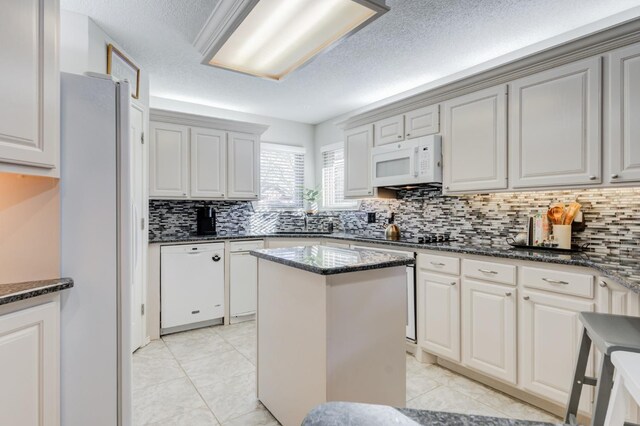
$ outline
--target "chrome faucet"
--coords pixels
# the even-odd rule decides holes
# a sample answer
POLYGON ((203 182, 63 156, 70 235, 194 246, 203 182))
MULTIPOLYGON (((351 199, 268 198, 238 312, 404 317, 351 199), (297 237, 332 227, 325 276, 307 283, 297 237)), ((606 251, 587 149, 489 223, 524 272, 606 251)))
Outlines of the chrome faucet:
POLYGON ((305 233, 307 230, 308 232, 308 216, 306 210, 304 213, 303 211, 304 228, 305 233))

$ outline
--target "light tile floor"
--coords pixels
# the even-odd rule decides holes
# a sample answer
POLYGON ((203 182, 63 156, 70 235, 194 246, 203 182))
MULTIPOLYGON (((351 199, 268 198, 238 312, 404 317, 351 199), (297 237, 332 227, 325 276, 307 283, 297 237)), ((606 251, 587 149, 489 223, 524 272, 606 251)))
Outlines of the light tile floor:
MULTIPOLYGON (((255 366, 256 362, 256 323, 252 321, 233 325, 212 327, 165 336, 136 351, 133 357, 133 397, 134 425, 198 426, 223 425, 275 425, 279 424, 256 398, 255 366)), ((420 364, 412 355, 407 355, 407 407, 553 422, 559 423, 560 419, 451 371, 435 365, 420 364)))

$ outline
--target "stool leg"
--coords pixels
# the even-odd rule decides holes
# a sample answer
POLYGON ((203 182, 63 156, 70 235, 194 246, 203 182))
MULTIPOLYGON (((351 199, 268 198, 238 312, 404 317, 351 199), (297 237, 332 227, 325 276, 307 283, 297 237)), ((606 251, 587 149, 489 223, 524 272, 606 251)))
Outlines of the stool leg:
POLYGON ((574 424, 576 423, 578 408, 586 370, 591 343, 591 339, 584 328, 575 369, 574 378, 571 389, 565 417, 565 423, 574 424))
POLYGON ((603 425, 604 423, 611 394, 613 383, 614 368, 609 355, 603 355, 601 365, 600 376, 597 383, 596 390, 596 396, 591 424, 595 426, 603 425))

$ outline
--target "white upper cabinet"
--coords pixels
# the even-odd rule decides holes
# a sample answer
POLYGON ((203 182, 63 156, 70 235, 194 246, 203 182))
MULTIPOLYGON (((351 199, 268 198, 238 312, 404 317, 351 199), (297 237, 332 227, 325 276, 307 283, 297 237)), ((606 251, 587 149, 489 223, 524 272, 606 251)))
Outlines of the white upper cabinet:
POLYGON ((517 368, 516 348, 517 344, 516 329, 516 288, 508 286, 485 283, 480 281, 464 278, 462 284, 463 301, 462 306, 463 319, 462 328, 463 363, 467 366, 509 383, 516 384, 517 368))
POLYGON ((427 135, 434 134, 439 132, 439 104, 421 108, 409 112, 404 115, 405 131, 405 138, 409 139, 427 135))
POLYGON ((610 172, 609 181, 613 183, 617 182, 640 181, 640 45, 633 46, 617 50, 609 54, 610 71, 609 76, 609 100, 608 98, 610 172))
POLYGON ((507 131, 506 108, 506 85, 500 85, 446 101, 443 105, 443 120, 442 124, 443 140, 443 158, 444 162, 443 175, 445 192, 470 192, 507 189, 507 131))
POLYGON ((387 118, 374 123, 374 128, 375 132, 374 141, 375 146, 383 145, 395 142, 403 141, 405 139, 404 134, 404 115, 398 115, 393 117, 387 118))
POLYGON ((517 80, 510 84, 509 113, 509 127, 511 183, 513 188, 552 187, 597 183, 601 181, 601 57, 596 57, 562 66, 517 80))
POLYGON ((227 198, 250 200, 259 198, 260 158, 259 136, 252 134, 229 132, 228 137, 228 194, 227 198))
POLYGON ((371 165, 372 161, 371 156, 371 150, 373 143, 373 125, 366 125, 351 129, 345 131, 344 138, 345 176, 345 183, 344 194, 345 198, 351 198, 368 197, 373 196, 371 165))
POLYGON ((226 132, 212 129, 200 128, 190 128, 190 153, 191 161, 190 165, 191 177, 191 190, 190 194, 192 198, 211 199, 221 199, 225 197, 226 185, 227 166, 226 140, 227 136, 226 132))
POLYGON ((0 172, 5 171, 58 177, 60 120, 59 103, 58 36, 59 16, 59 4, 57 0, 8 0, 2 2, 2 12, 0 16, 0 38, 3 42, 0 51, 0 98, 0 172))
POLYGON ((169 198, 186 198, 188 194, 188 172, 189 168, 188 147, 188 127, 168 123, 150 122, 150 137, 150 188, 149 193, 150 197, 169 198))

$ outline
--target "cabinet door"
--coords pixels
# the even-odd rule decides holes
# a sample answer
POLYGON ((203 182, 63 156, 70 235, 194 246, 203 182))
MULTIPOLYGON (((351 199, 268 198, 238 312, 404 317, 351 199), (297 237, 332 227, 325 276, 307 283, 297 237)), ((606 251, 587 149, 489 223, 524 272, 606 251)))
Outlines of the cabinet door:
POLYGON ((418 345, 428 352, 458 362, 460 361, 460 309, 459 278, 430 273, 420 267, 417 276, 418 284, 417 288, 418 330, 418 345))
POLYGON ((475 280, 463 279, 462 286, 462 319, 463 363, 467 366, 509 383, 516 384, 516 295, 516 288, 512 287, 480 282, 475 280))
POLYGON ((351 129, 345 131, 344 141, 345 153, 344 151, 345 165, 345 187, 344 194, 345 198, 358 198, 373 196, 373 190, 371 182, 371 148, 373 144, 373 125, 367 125, 351 129))
POLYGON ((409 112, 405 114, 405 135, 406 139, 414 138, 427 135, 434 134, 439 132, 439 105, 433 105, 431 106, 425 107, 409 112))
POLYGON ((58 36, 59 6, 58 0, 9 0, 2 3, 2 14, 0 14, 0 38, 3 42, 0 52, 0 95, 3 100, 0 104, 0 162, 28 166, 20 169, 5 168, 0 163, 0 170, 14 171, 58 177, 60 119, 59 108, 58 36))
POLYGON ((404 133, 404 115, 399 115, 385 119, 384 119, 374 123, 375 136, 374 137, 374 145, 377 146, 405 140, 404 133))
POLYGON ((188 198, 188 127, 178 125, 156 122, 150 122, 150 129, 150 184, 150 198, 188 198))
MULTIPOLYGON (((594 311, 594 303, 572 297, 523 291, 520 309, 520 341, 519 360, 521 383, 524 389, 563 405, 567 403, 574 372, 579 343, 582 333, 582 327, 578 319, 578 313, 584 311, 594 311)), ((592 388, 587 386, 583 388, 579 410, 589 412, 592 393, 592 388)), ((591 356, 586 371, 590 377, 593 373, 593 364, 591 356)))
POLYGON ((226 132, 217 130, 197 128, 191 128, 190 134, 191 180, 191 198, 212 199, 217 199, 224 198, 226 190, 226 165, 227 161, 226 148, 226 132))
POLYGON ((239 133, 232 132, 228 134, 228 198, 248 200, 257 200, 259 196, 260 160, 259 136, 253 134, 239 133))
POLYGON ((596 57, 553 69, 517 80, 510 84, 509 115, 510 165, 512 184, 514 188, 592 184, 601 182, 601 105, 601 59, 596 57))
POLYGON ((617 50, 609 54, 610 71, 609 76, 609 142, 611 182, 640 181, 640 121, 637 117, 640 117, 640 45, 633 46, 617 50))
POLYGON ((503 189, 507 188, 507 151, 506 86, 501 85, 450 100, 443 104, 443 130, 444 188, 446 192, 470 192, 484 190, 503 189))
POLYGON ((60 424, 59 369, 59 303, 49 302, 41 305, 0 316, 0 373, 2 377, 0 384, 0 425, 53 426, 60 424))

